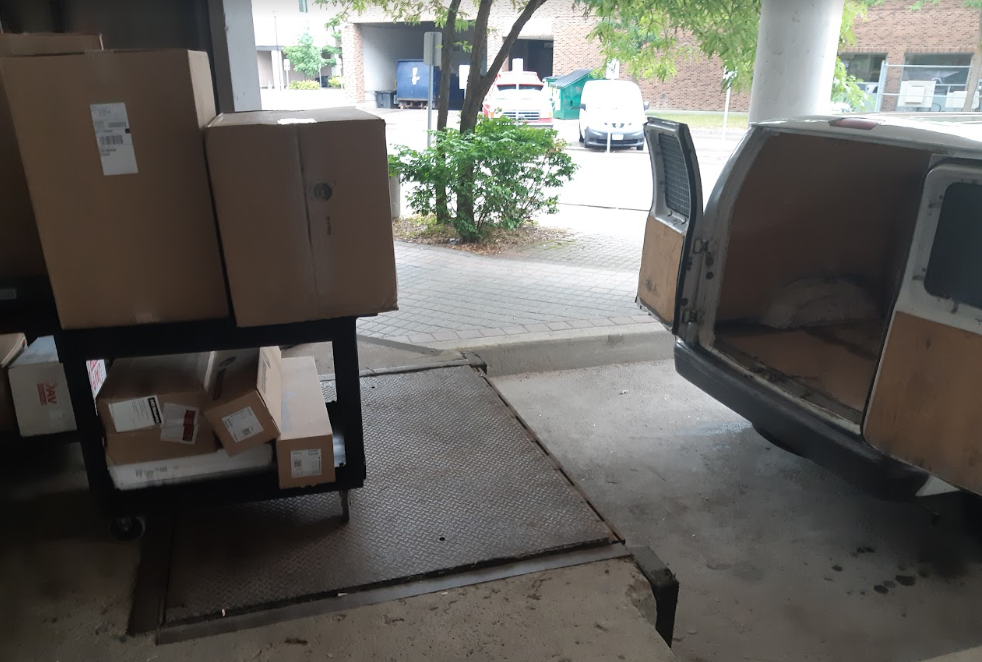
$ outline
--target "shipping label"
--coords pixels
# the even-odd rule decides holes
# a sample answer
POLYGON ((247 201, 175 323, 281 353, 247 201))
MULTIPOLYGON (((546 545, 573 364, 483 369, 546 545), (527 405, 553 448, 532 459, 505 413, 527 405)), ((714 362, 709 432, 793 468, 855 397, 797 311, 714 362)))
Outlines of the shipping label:
POLYGON ((291 473, 293 478, 299 478, 311 476, 318 476, 322 475, 322 454, 321 449, 303 449, 291 451, 291 473))
POLYGON ((262 427, 251 407, 246 407, 222 418, 225 427, 235 442, 239 443, 262 432, 262 427))
POLYGON ((152 427, 161 423, 161 415, 158 396, 152 395, 150 396, 117 402, 108 403, 109 409, 116 431, 120 433, 152 427))
POLYGON ((198 431, 198 426, 201 416, 198 408, 169 403, 164 403, 163 408, 163 417, 160 437, 162 441, 181 443, 191 445, 195 443, 198 431))
POLYGON ((95 136, 100 154, 103 172, 105 176, 136 174, 138 170, 126 107, 125 103, 110 103, 108 104, 92 104, 90 107, 95 136))

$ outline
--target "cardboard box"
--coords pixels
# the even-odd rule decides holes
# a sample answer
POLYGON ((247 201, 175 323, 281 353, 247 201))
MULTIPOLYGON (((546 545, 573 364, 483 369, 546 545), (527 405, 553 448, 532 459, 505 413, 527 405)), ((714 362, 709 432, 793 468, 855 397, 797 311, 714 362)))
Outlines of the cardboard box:
POLYGON ((333 482, 335 478, 332 427, 323 396, 315 363, 313 357, 300 357, 282 359, 282 399, 281 432, 276 441, 276 449, 280 488, 301 487, 333 482))
POLYGON ((278 347, 266 347, 260 349, 218 352, 214 353, 213 364, 208 382, 209 402, 204 413, 225 450, 232 456, 258 445, 272 441, 278 437, 281 402, 281 355, 278 347))
MULTIPOLYGON (((4 218, 0 231, 0 280, 46 275, 45 265, 19 149, 13 127, 2 74, 0 74, 0 180, 3 184, 3 199, 0 203, 0 217, 4 218)), ((28 56, 43 54, 52 54, 102 49, 101 38, 97 35, 53 34, 7 34, 0 34, 0 57, 28 56)))
POLYGON ((108 460, 115 465, 157 461, 215 452, 218 447, 211 427, 202 413, 209 400, 204 385, 212 357, 211 353, 200 353, 116 360, 111 368, 105 385, 95 404, 106 432, 105 447, 108 460))
MULTIPOLYGON (((76 430, 74 414, 63 367, 59 362, 56 346, 52 336, 35 339, 8 368, 8 377, 20 435, 25 437, 76 430)), ((87 361, 91 391, 93 398, 98 394, 106 377, 105 363, 101 360, 87 361)))
POLYGON ((221 115, 210 124, 205 134, 209 166, 235 318, 239 327, 285 323, 354 315, 370 315, 396 309, 397 295, 395 262, 389 203, 387 155, 384 120, 360 110, 337 108, 305 111, 257 111, 221 115))
POLYGON ((7 374, 7 369, 27 346, 26 338, 22 333, 0 335, 0 433, 12 432, 17 429, 16 417, 7 374))
POLYGON ((214 98, 207 54, 177 50, 154 51, 92 51, 82 54, 0 59, 0 74, 3 78, 34 209, 35 217, 62 327, 69 329, 222 318, 229 314, 200 129, 214 117, 214 98))

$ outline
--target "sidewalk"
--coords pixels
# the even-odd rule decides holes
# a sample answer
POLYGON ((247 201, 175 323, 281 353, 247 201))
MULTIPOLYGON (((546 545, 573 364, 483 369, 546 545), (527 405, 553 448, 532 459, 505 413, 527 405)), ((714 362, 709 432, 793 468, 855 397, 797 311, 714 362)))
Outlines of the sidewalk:
MULTIPOLYGON (((359 321, 358 333, 405 343, 420 344, 600 327, 633 326, 652 323, 654 318, 642 313, 634 302, 637 283, 637 269, 625 269, 621 263, 609 268, 581 265, 532 257, 489 257, 442 248, 396 242, 396 259, 399 278, 399 310, 359 321)), ((548 247, 536 250, 548 252, 548 247)))

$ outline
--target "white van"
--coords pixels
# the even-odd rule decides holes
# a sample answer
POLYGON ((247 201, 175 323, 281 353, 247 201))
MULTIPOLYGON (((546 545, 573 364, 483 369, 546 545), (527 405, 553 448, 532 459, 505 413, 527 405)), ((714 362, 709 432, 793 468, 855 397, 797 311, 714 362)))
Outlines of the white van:
POLYGON ((579 121, 579 141, 588 147, 593 146, 606 147, 609 143, 611 147, 634 147, 638 150, 643 150, 645 141, 644 134, 644 127, 646 120, 646 105, 642 98, 641 91, 634 82, 619 80, 593 80, 587 82, 582 90, 579 121))
POLYGON ((770 441, 818 463, 881 497, 903 498, 960 488, 982 495, 982 135, 979 116, 932 113, 932 119, 883 116, 813 117, 753 124, 721 175, 704 209, 697 158, 686 125, 652 118, 645 127, 654 179, 654 194, 645 234, 637 301, 667 324, 678 338, 674 358, 678 373, 746 418, 770 441))

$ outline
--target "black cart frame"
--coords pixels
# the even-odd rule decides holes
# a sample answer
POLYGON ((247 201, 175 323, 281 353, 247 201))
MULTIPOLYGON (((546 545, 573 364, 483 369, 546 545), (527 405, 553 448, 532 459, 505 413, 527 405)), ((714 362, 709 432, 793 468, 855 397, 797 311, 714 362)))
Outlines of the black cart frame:
POLYGON ((64 370, 76 422, 77 432, 90 489, 101 514, 118 519, 170 511, 180 507, 250 502, 336 491, 340 492, 345 521, 348 517, 348 491, 363 486, 366 472, 355 317, 255 327, 239 327, 230 319, 77 330, 60 330, 51 299, 39 304, 24 305, 24 299, 36 301, 35 297, 12 297, 0 302, 0 333, 20 331, 32 336, 53 335, 64 370), (116 488, 109 473, 104 447, 105 430, 95 408, 85 361, 252 348, 265 346, 306 344, 331 341, 335 368, 336 400, 326 404, 333 428, 336 465, 335 482, 302 488, 279 489, 276 465, 254 471, 190 479, 180 482, 122 490, 116 488))

